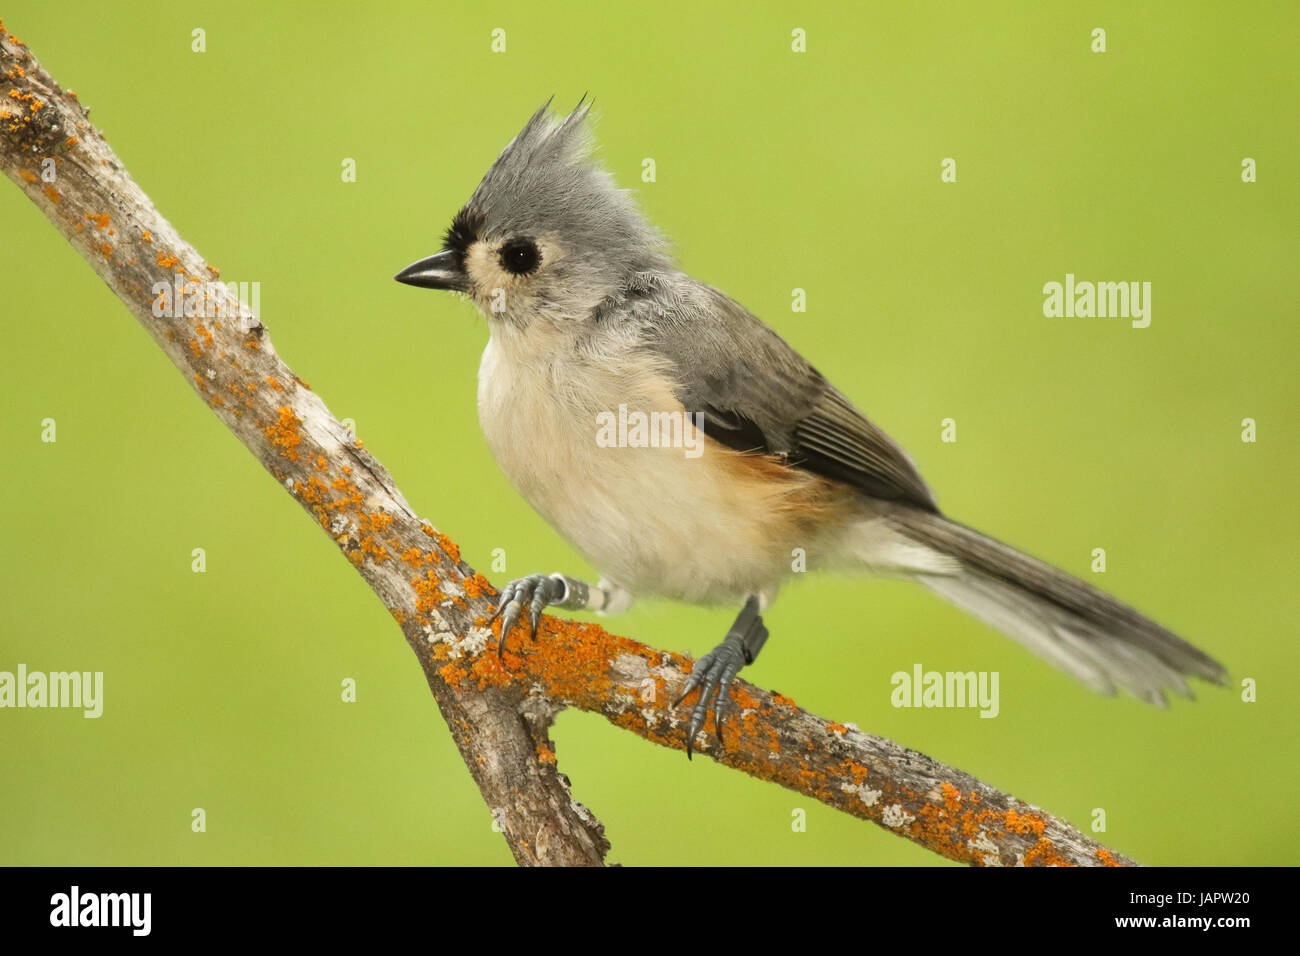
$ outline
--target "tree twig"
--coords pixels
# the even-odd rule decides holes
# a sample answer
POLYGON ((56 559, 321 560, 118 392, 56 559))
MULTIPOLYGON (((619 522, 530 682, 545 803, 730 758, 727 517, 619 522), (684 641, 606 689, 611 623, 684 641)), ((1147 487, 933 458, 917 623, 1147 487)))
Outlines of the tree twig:
MULTIPOLYGON (((558 772, 548 727, 564 705, 600 713, 613 723, 661 745, 683 750, 685 721, 668 705, 689 672, 689 660, 607 632, 599 626, 545 617, 538 642, 530 643, 515 630, 502 662, 495 652, 498 634, 486 627, 496 590, 461 560, 457 546, 414 512, 383 467, 276 354, 267 331, 205 260, 161 217, 93 125, 74 94, 62 90, 22 43, 0 25, 0 164, 140 321, 209 407, 331 538, 392 614, 413 650, 474 779, 520 864, 601 864, 610 847, 598 820, 571 797, 567 780, 558 772)), ((1060 820, 917 752, 805 712, 788 699, 737 680, 734 711, 725 724, 725 752, 711 739, 699 748, 720 762, 873 822, 955 861, 988 865, 1133 865, 1060 820)), ((11 249, 17 226, 6 224, 11 249)))

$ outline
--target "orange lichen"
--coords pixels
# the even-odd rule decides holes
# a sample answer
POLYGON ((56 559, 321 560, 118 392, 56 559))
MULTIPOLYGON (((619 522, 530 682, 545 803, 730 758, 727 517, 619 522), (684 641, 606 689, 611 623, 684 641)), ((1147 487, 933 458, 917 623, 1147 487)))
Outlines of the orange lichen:
POLYGON ((156 262, 159 267, 166 269, 171 269, 180 262, 179 258, 175 256, 167 254, 161 251, 157 253, 156 262))
POLYGON ((439 578, 431 568, 423 578, 417 576, 409 580, 417 595, 416 608, 422 613, 427 613, 435 608, 442 602, 447 599, 445 593, 441 591, 439 578))
POLYGON ((869 769, 865 766, 855 761, 847 761, 845 768, 847 774, 855 784, 860 784, 864 782, 869 775, 869 769))
MULTIPOLYGON (((353 532, 359 529, 355 525, 347 532, 340 534, 335 528, 336 517, 344 511, 358 507, 364 496, 350 483, 341 488, 338 481, 331 484, 335 491, 343 492, 338 498, 330 494, 331 485, 327 485, 318 475, 312 474, 305 484, 301 481, 294 481, 294 492, 317 519, 321 526, 335 537, 336 541, 347 548, 347 557, 359 568, 368 556, 381 563, 391 557, 381 543, 368 534, 354 547, 349 547, 353 532)), ((264 426, 264 432, 278 430, 278 425, 264 426)), ((293 457, 297 457, 297 451, 289 449, 293 457)))
POLYGON ((362 527, 381 533, 388 530, 392 525, 394 520, 393 516, 383 512, 375 512, 362 515, 362 527))
POLYGON ((476 572, 471 577, 467 578, 461 583, 466 596, 471 600, 475 600, 485 594, 496 594, 496 591, 486 577, 476 572))
POLYGON ((1006 829, 1011 832, 1023 834, 1033 833, 1038 836, 1042 835, 1046 828, 1046 822, 1040 817, 1030 814, 1019 814, 1015 808, 1010 808, 1005 815, 1006 829))
POLYGON ((142 234, 142 238, 144 242, 148 243, 152 243, 152 239, 151 234, 149 230, 144 230, 142 234))
POLYGON ((358 551, 352 553, 358 553, 363 557, 369 555, 375 562, 380 563, 391 558, 391 555, 382 544, 375 540, 373 536, 367 535, 360 540, 359 544, 358 551))
POLYGON ((1095 851, 1095 856, 1103 866, 1110 867, 1121 867, 1121 864, 1116 860, 1111 852, 1103 848, 1095 851))
POLYGON ((296 461, 299 457, 297 448, 303 439, 297 430, 302 424, 302 420, 293 412, 292 408, 286 406, 278 409, 279 419, 274 423, 264 426, 263 433, 271 443, 280 449, 281 456, 296 461))
POLYGON ((460 557, 460 552, 457 544, 444 534, 438 533, 436 534, 439 546, 444 553, 447 554, 454 563, 459 563, 460 557))
MULTIPOLYGON (((621 652, 630 652, 636 645, 632 642, 609 634, 597 626, 549 617, 544 618, 538 640, 530 643, 525 636, 528 623, 522 622, 506 640, 503 662, 493 651, 453 661, 441 669, 445 680, 458 685, 466 679, 474 680, 480 688, 491 685, 506 686, 518 677, 543 684, 548 695, 565 700, 592 702, 606 699, 612 690, 608 672, 611 658, 621 652)), ((606 715, 616 722, 625 721, 631 730, 652 737, 640 712, 633 711, 620 716, 606 715)), ((661 698, 653 706, 666 711, 667 703, 661 698)))
POLYGON ((76 136, 70 137, 66 140, 66 146, 72 147, 78 144, 79 140, 76 136))
POLYGON ((354 508, 359 506, 364 499, 364 495, 360 491, 354 484, 347 482, 343 490, 346 496, 334 504, 335 508, 342 509, 349 506, 354 508))
POLYGON ((945 809, 950 813, 955 813, 960 807, 962 798, 960 790, 945 780, 941 785, 941 790, 943 794, 945 809))
POLYGON ((46 184, 43 189, 46 196, 52 203, 56 204, 60 203, 63 197, 52 184, 46 184))
POLYGON ((1050 840, 1041 837, 1024 855, 1023 861, 1025 866, 1071 866, 1070 861, 1057 852, 1050 840))
POLYGON ((108 226, 110 221, 110 215, 106 213, 96 214, 86 213, 84 218, 95 222, 97 229, 102 230, 108 226))

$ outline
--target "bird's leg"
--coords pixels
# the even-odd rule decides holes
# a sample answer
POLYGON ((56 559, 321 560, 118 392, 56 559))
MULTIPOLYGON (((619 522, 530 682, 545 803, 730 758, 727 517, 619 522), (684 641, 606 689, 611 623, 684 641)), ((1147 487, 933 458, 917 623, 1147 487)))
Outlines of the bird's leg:
POLYGON ((757 596, 750 596, 723 641, 708 654, 696 661, 685 687, 673 704, 674 709, 697 685, 701 687, 699 699, 692 711, 688 727, 686 748, 687 756, 691 758, 695 735, 705 726, 710 698, 715 700, 715 719, 719 744, 723 743, 722 732, 723 714, 731 683, 742 667, 754 661, 769 635, 759 613, 759 600, 757 596))
POLYGON ((526 603, 529 608, 530 636, 535 641, 542 612, 547 607, 593 610, 603 614, 617 613, 629 607, 633 599, 627 591, 602 579, 596 586, 559 573, 548 575, 537 573, 513 580, 500 593, 496 610, 488 622, 489 627, 498 616, 502 617, 501 636, 498 647, 499 656, 503 656, 506 637, 519 619, 526 603))

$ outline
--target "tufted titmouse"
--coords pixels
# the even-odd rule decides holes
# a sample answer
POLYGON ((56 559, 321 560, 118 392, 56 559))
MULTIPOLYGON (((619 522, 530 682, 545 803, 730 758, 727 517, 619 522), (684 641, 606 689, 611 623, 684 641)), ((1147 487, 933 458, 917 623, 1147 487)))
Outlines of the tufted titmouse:
POLYGON ((591 140, 584 103, 562 120, 548 114, 549 103, 538 110, 498 158, 447 231, 442 251, 408 266, 395 277, 400 283, 461 293, 472 300, 489 322, 490 337, 479 368, 478 408, 488 445, 518 492, 604 576, 593 586, 558 573, 513 580, 500 595, 501 647, 527 604, 533 637, 545 606, 622 611, 639 595, 743 606, 724 641, 696 663, 683 694, 702 688, 687 729, 688 757, 713 699, 719 739, 730 682, 768 637, 761 615, 805 554, 807 567, 850 568, 913 579, 1097 691, 1113 695, 1117 687, 1163 707, 1165 689, 1191 697, 1184 675, 1225 683, 1223 666, 1169 631, 1090 585, 942 515, 908 455, 774 332, 728 296, 680 271, 635 203, 590 156, 591 140))

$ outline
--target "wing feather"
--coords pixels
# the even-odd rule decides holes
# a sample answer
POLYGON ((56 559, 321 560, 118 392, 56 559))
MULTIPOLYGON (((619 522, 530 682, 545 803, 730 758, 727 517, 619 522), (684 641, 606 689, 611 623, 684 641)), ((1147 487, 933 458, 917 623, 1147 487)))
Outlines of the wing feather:
POLYGON ((705 434, 736 450, 784 457, 790 465, 851 486, 871 497, 908 502, 927 511, 938 512, 936 501, 909 457, 781 337, 737 303, 711 287, 681 275, 649 278, 620 304, 620 314, 639 317, 643 344, 665 360, 666 371, 677 379, 676 394, 686 411, 703 413, 705 434))

